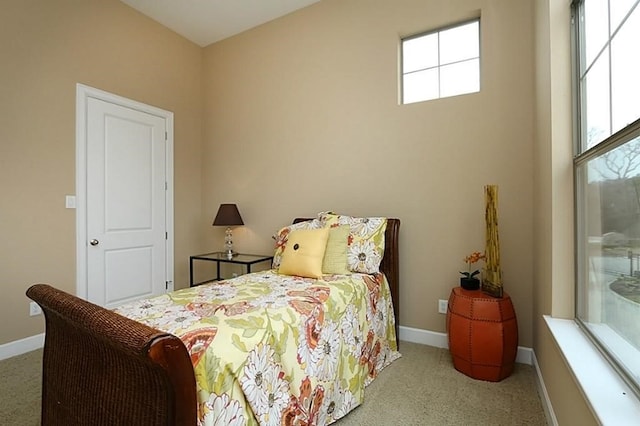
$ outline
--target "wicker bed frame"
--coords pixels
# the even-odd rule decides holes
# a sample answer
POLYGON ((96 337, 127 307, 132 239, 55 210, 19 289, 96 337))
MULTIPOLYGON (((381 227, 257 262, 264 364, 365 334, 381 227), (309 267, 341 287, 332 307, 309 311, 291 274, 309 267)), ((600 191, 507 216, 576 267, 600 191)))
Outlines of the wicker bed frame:
MULTIPOLYGON (((45 284, 35 284, 27 290, 27 295, 41 306, 45 316, 46 330, 43 358, 41 425, 119 425, 156 426, 163 425, 192 426, 197 423, 197 409, 196 386, 192 363, 184 345, 178 337, 149 327, 45 284)), ((385 252, 381 267, 390 284, 396 320, 396 336, 398 331, 399 300, 398 235, 400 223, 399 219, 389 219, 385 237, 385 252)))

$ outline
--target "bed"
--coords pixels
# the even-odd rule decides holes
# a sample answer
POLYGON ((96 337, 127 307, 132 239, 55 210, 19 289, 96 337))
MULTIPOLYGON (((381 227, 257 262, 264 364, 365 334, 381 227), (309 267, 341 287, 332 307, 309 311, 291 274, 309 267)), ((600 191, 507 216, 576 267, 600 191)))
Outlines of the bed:
MULTIPOLYGON (((365 388, 383 368, 399 357, 396 335, 399 310, 398 243, 399 219, 385 219, 383 228, 368 219, 325 214, 313 219, 298 219, 278 232, 274 269, 245 275, 233 279, 181 290, 154 298, 130 303, 109 311, 43 284, 32 286, 26 293, 43 307, 47 324, 43 364, 43 424, 190 424, 331 424, 362 403, 365 388), (285 273, 291 265, 292 247, 299 245, 304 265, 310 252, 304 252, 320 234, 345 234, 349 245, 372 243, 361 236, 370 231, 378 234, 376 244, 381 252, 374 271, 364 258, 353 257, 365 271, 324 274, 317 278, 285 273), (354 219, 365 220, 354 228, 354 219)), ((300 266, 296 259, 294 269, 300 266)))

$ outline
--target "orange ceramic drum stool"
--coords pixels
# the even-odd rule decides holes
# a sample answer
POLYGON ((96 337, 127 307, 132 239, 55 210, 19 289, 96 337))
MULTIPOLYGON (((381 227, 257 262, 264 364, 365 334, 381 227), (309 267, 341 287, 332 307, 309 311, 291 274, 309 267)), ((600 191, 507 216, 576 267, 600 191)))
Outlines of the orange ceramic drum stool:
POLYGON ((466 290, 456 286, 452 291, 448 303, 447 318, 446 316, 449 347, 455 368, 468 376, 476 379, 497 382, 509 376, 513 370, 517 352, 518 334, 516 315, 509 295, 504 293, 503 298, 495 298, 485 294, 478 290, 466 290))

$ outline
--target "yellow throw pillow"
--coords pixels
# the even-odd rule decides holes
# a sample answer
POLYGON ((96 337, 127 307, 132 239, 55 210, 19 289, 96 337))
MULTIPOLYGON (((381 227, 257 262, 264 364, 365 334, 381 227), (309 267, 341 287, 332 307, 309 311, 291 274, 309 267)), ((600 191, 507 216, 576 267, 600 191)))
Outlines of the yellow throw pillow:
POLYGON ((384 242, 387 220, 385 217, 353 217, 346 215, 341 215, 329 212, 323 212, 318 214, 318 218, 323 225, 333 227, 337 225, 349 225, 350 231, 347 253, 347 263, 350 271, 369 274, 378 272, 381 261, 384 254, 384 242))
POLYGON ((282 253, 282 257, 278 272, 285 275, 292 275, 313 278, 322 278, 322 265, 329 234, 329 228, 322 228, 320 229, 304 229, 292 231, 288 236, 287 242, 282 253))
POLYGON ((348 239, 350 231, 350 227, 347 225, 342 225, 329 228, 329 234, 328 238, 322 266, 322 272, 326 274, 350 274, 351 272, 348 267, 347 260, 347 255, 348 239))
POLYGON ((314 220, 301 222, 284 227, 277 232, 273 237, 276 242, 275 247, 274 260, 273 258, 272 268, 277 270, 280 265, 282 254, 288 240, 289 233, 295 230, 304 229, 318 229, 324 227, 318 219, 312 219, 314 220))

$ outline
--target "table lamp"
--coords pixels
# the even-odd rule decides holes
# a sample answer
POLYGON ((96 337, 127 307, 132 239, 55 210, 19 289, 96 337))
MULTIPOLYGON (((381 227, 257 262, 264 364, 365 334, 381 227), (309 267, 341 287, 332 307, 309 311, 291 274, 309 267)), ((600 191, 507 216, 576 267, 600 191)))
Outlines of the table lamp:
POLYGON ((212 226, 227 226, 225 234, 225 249, 224 251, 228 258, 230 258, 237 254, 233 251, 232 232, 231 226, 239 226, 244 224, 236 204, 221 204, 214 220, 212 226))

